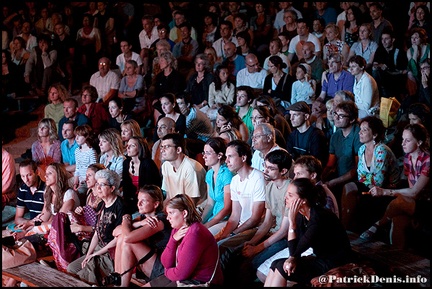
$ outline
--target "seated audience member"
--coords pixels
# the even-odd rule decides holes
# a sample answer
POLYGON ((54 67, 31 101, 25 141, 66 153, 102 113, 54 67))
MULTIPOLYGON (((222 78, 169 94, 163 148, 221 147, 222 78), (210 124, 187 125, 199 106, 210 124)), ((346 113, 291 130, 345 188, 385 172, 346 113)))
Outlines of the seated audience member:
POLYGON ((103 164, 106 168, 115 171, 121 178, 123 169, 123 163, 125 158, 124 153, 123 143, 120 135, 120 131, 112 128, 108 128, 101 132, 98 136, 99 142, 100 154, 99 163, 103 164))
POLYGON ((200 163, 189 157, 185 153, 185 140, 182 134, 175 133, 165 135, 162 139, 160 147, 161 153, 161 159, 163 163, 161 167, 162 177, 162 189, 165 193, 166 197, 164 202, 166 203, 177 193, 186 194, 191 197, 195 204, 195 205, 200 205, 207 197, 206 190, 205 177, 206 171, 200 163))
POLYGON ((76 136, 74 131, 77 125, 75 121, 68 120, 63 124, 62 131, 62 135, 64 139, 61 143, 60 146, 62 158, 62 162, 65 166, 66 170, 72 174, 74 174, 76 166, 75 154, 75 150, 79 147, 78 143, 76 141, 76 136))
POLYGON ((63 104, 66 98, 69 97, 69 93, 63 85, 59 83, 55 83, 50 86, 48 90, 48 100, 49 104, 46 105, 44 109, 44 118, 52 118, 55 122, 56 128, 58 128, 59 123, 60 119, 64 116, 63 104))
POLYGON ((289 60, 287 56, 281 52, 282 45, 281 41, 278 37, 274 37, 271 41, 270 39, 269 49, 270 55, 264 60, 263 67, 266 71, 269 71, 269 61, 272 56, 279 56, 285 65, 281 65, 280 69, 285 73, 290 75, 292 74, 291 65, 289 60))
POLYGON ((176 94, 184 91, 186 87, 186 80, 182 74, 177 70, 177 60, 170 51, 162 51, 158 57, 157 62, 160 68, 160 72, 156 75, 154 80, 152 84, 153 96, 154 118, 156 123, 159 116, 164 113, 161 107, 160 98, 168 93, 176 94))
POLYGON ((220 136, 223 132, 232 128, 236 128, 240 133, 242 140, 247 141, 249 137, 248 129, 244 123, 240 118, 237 113, 232 106, 226 105, 222 105, 219 109, 216 117, 215 128, 216 133, 220 136))
POLYGON ((207 201, 202 214, 202 222, 210 231, 214 235, 219 232, 223 224, 222 222, 226 220, 231 213, 231 196, 230 185, 233 175, 233 174, 227 167, 225 161, 226 157, 225 153, 226 149, 225 141, 219 137, 215 137, 207 140, 202 154, 203 154, 205 165, 209 168, 206 174, 207 194, 207 201))
POLYGON ((244 282, 250 282, 251 276, 264 261, 279 251, 287 247, 287 236, 289 224, 288 216, 288 212, 285 206, 285 197, 289 183, 288 173, 291 168, 292 162, 291 156, 284 150, 276 150, 268 153, 265 157, 264 177, 267 182, 265 189, 266 193, 265 204, 265 212, 263 222, 258 226, 258 230, 252 238, 244 243, 241 255, 247 259, 242 260, 241 272, 242 285, 247 286, 244 282))
MULTIPOLYGON (((133 221, 131 215, 127 214, 123 215, 121 224, 112 231, 116 241, 114 266, 116 272, 121 274, 131 268, 138 262, 137 269, 143 273, 148 281, 152 280, 164 274, 164 268, 161 262, 161 256, 164 251, 171 234, 171 226, 168 221, 163 206, 163 195, 161 189, 155 185, 145 185, 140 187, 137 194, 137 205, 140 216, 133 221)), ((133 272, 130 271, 121 276, 121 284, 115 284, 124 287, 129 287, 133 272)))
MULTIPOLYGON (((322 19, 320 16, 315 16, 312 21, 312 31, 311 33, 316 36, 319 40, 322 48, 324 52, 324 46, 326 40, 327 42, 326 35, 326 29, 325 31, 326 26, 326 22, 323 17, 322 19)), ((334 23, 330 23, 328 24, 332 24, 334 23)))
MULTIPOLYGON (((316 120, 311 124, 314 126, 322 130, 327 140, 327 145, 329 145, 330 139, 333 134, 336 130, 336 128, 334 124, 334 114, 333 116, 334 109, 333 111, 334 105, 334 99, 330 99, 326 101, 325 106, 325 115, 323 114, 317 117, 316 120)), ((315 101, 312 105, 313 110, 315 106, 320 106, 321 102, 317 101, 315 101)))
POLYGON ((325 66, 322 58, 315 55, 315 45, 313 42, 307 41, 303 44, 302 48, 303 58, 299 59, 299 63, 305 63, 310 65, 311 69, 311 79, 315 80, 317 84, 316 91, 316 92, 320 92, 321 90, 321 82, 323 73, 325 70, 325 66))
POLYGON ((79 112, 78 111, 78 101, 74 98, 70 97, 65 100, 63 104, 64 106, 64 117, 61 118, 59 122, 58 131, 60 141, 64 141, 62 134, 62 127, 64 123, 68 120, 72 120, 76 122, 78 126, 86 124, 91 124, 89 118, 85 115, 79 112))
POLYGON ((116 129, 119 133, 121 130, 121 125, 125 120, 132 119, 132 115, 131 114, 124 111, 124 102, 118 97, 113 97, 108 103, 108 111, 110 116, 109 118, 109 122, 108 127, 111 128, 116 129))
POLYGON ((166 211, 172 228, 171 235, 166 246, 161 255, 161 262, 164 268, 164 275, 150 281, 143 287, 175 286, 177 281, 182 281, 183 283, 196 285, 210 282, 211 286, 222 286, 224 279, 219 260, 218 246, 213 236, 201 222, 201 217, 195 207, 194 201, 188 196, 184 194, 177 194, 167 202, 166 211))
MULTIPOLYGON (((30 92, 33 93, 32 89, 29 91, 30 85, 25 82, 24 75, 26 63, 30 56, 30 51, 26 50, 26 43, 24 39, 19 36, 13 37, 10 47, 10 52, 11 62, 17 66, 8 66, 11 67, 15 67, 15 72, 13 75, 16 80, 16 87, 13 89, 16 89, 16 94, 19 96, 28 94, 30 92)), ((8 76, 2 73, 2 81, 8 76)), ((6 51, 5 56, 8 55, 6 51)))
MULTIPOLYGON (((12 205, 16 203, 16 174, 15 163, 14 159, 10 153, 4 149, 2 145, 2 212, 5 206, 10 204, 12 205)), ((2 216, 2 220, 5 221, 3 218, 3 213, 2 216)))
POLYGON ((222 104, 232 105, 234 101, 235 89, 235 83, 229 80, 229 76, 228 67, 224 65, 218 65, 214 73, 214 81, 209 85, 208 104, 209 108, 206 113, 212 122, 215 120, 218 108, 220 108, 222 104))
POLYGON ((38 174, 37 165, 33 160, 26 159, 19 163, 19 172, 22 182, 21 186, 18 189, 17 201, 14 222, 17 226, 18 229, 27 230, 35 225, 34 218, 42 213, 44 202, 45 182, 41 180, 38 174))
POLYGON ((256 106, 264 106, 268 108, 272 117, 274 118, 275 122, 275 128, 276 128, 281 131, 282 135, 285 136, 291 132, 291 127, 286 118, 284 117, 285 109, 282 111, 278 109, 273 99, 270 95, 264 94, 258 97, 255 102, 256 106))
POLYGON ((271 124, 267 123, 260 123, 255 125, 255 129, 251 138, 252 142, 252 147, 254 151, 252 158, 252 167, 260 171, 264 172, 265 166, 265 156, 270 152, 276 150, 283 149, 285 148, 280 147, 276 142, 275 128, 271 124))
POLYGON ((211 46, 215 49, 217 57, 216 62, 218 62, 222 63, 222 62, 226 57, 224 48, 226 43, 233 42, 237 47, 238 43, 237 39, 233 34, 233 26, 231 22, 229 21, 224 20, 219 23, 220 38, 216 39, 211 46))
POLYGON ((412 28, 409 32, 410 37, 411 41, 411 46, 406 52, 407 57, 408 61, 408 84, 407 82, 408 94, 410 96, 417 96, 419 86, 421 82, 422 75, 420 69, 420 63, 424 61, 425 59, 430 58, 430 45, 427 38, 426 31, 422 28, 412 28))
POLYGON ((85 124, 76 127, 74 131, 76 137, 76 141, 79 147, 75 151, 75 160, 76 162, 74 176, 74 183, 73 188, 80 193, 83 193, 87 191, 86 183, 85 181, 86 177, 86 173, 88 166, 94 163, 97 163, 98 155, 96 148, 96 143, 95 139, 96 137, 92 129, 89 125, 85 124))
POLYGON ((431 83, 430 85, 431 80, 430 75, 430 58, 427 58, 420 63, 421 77, 421 84, 419 87, 419 102, 424 103, 430 106, 431 104, 431 99, 430 101, 431 95, 431 90, 430 92, 431 83))
POLYGON ((152 51, 151 46, 158 38, 158 33, 157 28, 154 22, 154 17, 149 14, 144 14, 141 19, 141 23, 143 28, 140 32, 138 36, 141 50, 140 51, 140 58, 142 59, 143 65, 142 70, 139 74, 145 75, 149 72, 149 68, 151 57, 151 53, 152 51))
MULTIPOLYGON (((322 166, 320 161, 316 157, 309 155, 305 155, 298 158, 293 164, 291 169, 293 173, 293 179, 304 178, 308 178, 325 193, 325 203, 324 207, 328 209, 334 213, 339 218, 339 211, 337 202, 335 197, 332 193, 327 186, 322 184, 321 179, 322 166)), ((275 260, 281 258, 287 258, 290 256, 288 246, 282 250, 278 252, 266 260, 258 267, 257 272, 257 276, 261 282, 265 283, 266 278, 270 269, 271 263, 275 260)), ((314 251, 310 248, 303 253, 302 252, 302 256, 306 256, 312 254, 314 251)))
POLYGON ((354 76, 343 68, 344 62, 345 61, 340 54, 334 53, 330 55, 328 61, 328 66, 329 68, 328 73, 323 73, 321 93, 319 95, 316 100, 323 102, 327 101, 329 99, 334 97, 336 91, 342 90, 353 91, 354 81, 355 80, 354 76))
POLYGON ((124 39, 120 41, 120 48, 122 52, 122 53, 117 56, 116 59, 116 64, 119 69, 122 76, 126 76, 126 63, 131 60, 135 61, 136 65, 137 66, 133 68, 136 69, 137 73, 141 75, 141 71, 143 63, 142 64, 142 59, 139 54, 132 50, 132 46, 134 46, 126 39, 124 39))
POLYGON ((131 114, 136 104, 138 98, 143 96, 145 92, 146 88, 144 78, 139 72, 139 68, 138 63, 134 60, 130 59, 126 61, 124 75, 120 81, 120 85, 118 93, 118 97, 123 100, 124 106, 124 113, 131 114))
POLYGON ((189 78, 193 72, 193 67, 194 69, 193 62, 195 57, 198 53, 199 45, 197 40, 193 39, 191 35, 192 27, 189 22, 184 22, 176 28, 179 29, 181 34, 181 40, 177 42, 174 46, 172 50, 173 55, 177 60, 178 65, 178 69, 181 74, 185 79, 189 79, 189 78))
POLYGON ((288 73, 284 71, 285 64, 280 56, 276 55, 269 57, 268 64, 268 70, 269 74, 265 77, 263 89, 263 93, 269 95, 277 102, 277 106, 282 110, 285 110, 288 104, 292 102, 291 94, 294 78, 288 73))
POLYGON ((222 61, 222 65, 227 66, 228 68, 228 73, 229 77, 228 78, 231 82, 236 83, 236 77, 239 71, 244 68, 246 67, 245 62, 245 56, 238 54, 236 49, 236 45, 232 42, 227 42, 224 46, 225 59, 222 61))
POLYGON ((230 186, 232 206, 232 213, 222 229, 214 236, 218 242, 220 253, 220 261, 226 277, 232 269, 231 266, 235 267, 232 261, 237 247, 251 238, 256 232, 259 223, 265 210, 265 183, 264 174, 260 171, 252 167, 252 158, 251 147, 245 142, 240 140, 236 140, 228 143, 226 151, 227 167, 231 172, 236 174, 232 179, 230 186))
POLYGON ((127 143, 127 156, 123 163, 121 189, 123 198, 125 205, 125 211, 130 214, 137 212, 137 197, 139 189, 146 185, 155 185, 160 187, 162 182, 159 170, 155 163, 152 159, 147 141, 142 136, 132 136, 127 143))
POLYGON ((217 57, 215 49, 212 47, 207 47, 204 49, 204 53, 208 56, 209 60, 209 64, 212 69, 212 72, 215 72, 216 68, 220 65, 221 65, 221 62, 217 61, 217 57))
POLYGON ((264 82, 267 75, 267 71, 261 68, 259 62, 258 58, 254 53, 249 53, 245 58, 246 68, 241 69, 238 73, 236 77, 236 87, 243 86, 249 86, 256 90, 261 91, 263 90, 264 82))
POLYGON ((118 95, 118 92, 120 84, 120 79, 118 74, 111 69, 111 61, 107 57, 103 57, 99 59, 98 66, 98 71, 92 74, 90 78, 89 84, 95 87, 98 93, 98 98, 95 102, 102 102, 106 106, 108 106, 109 101, 118 95))
POLYGON ((333 213, 323 207, 323 201, 318 188, 314 185, 312 181, 306 178, 299 178, 291 182, 288 187, 286 200, 286 204, 289 209, 288 217, 289 219, 288 242, 289 253, 290 257, 276 260, 272 263, 270 271, 265 281, 264 287, 270 287, 287 286, 287 280, 307 286, 313 277, 321 275, 331 269, 345 264, 353 260, 350 243, 346 232, 339 220, 333 213), (313 249, 314 255, 300 256, 308 247, 313 249))
POLYGON ((323 56, 324 64, 327 64, 328 58, 331 53, 340 53, 345 61, 348 59, 348 55, 350 50, 350 48, 347 43, 341 40, 339 27, 334 23, 329 23, 325 28, 325 33, 326 42, 323 47, 323 56))
POLYGON ((127 144, 129 139, 134 136, 143 136, 141 130, 141 129, 137 121, 133 119, 128 119, 130 120, 125 120, 121 125, 121 138, 123 143, 124 153, 126 157, 127 155, 127 144))
POLYGON ((120 178, 117 173, 108 169, 104 169, 96 172, 95 178, 96 180, 96 189, 99 195, 102 200, 97 207, 98 215, 97 221, 95 227, 95 231, 89 245, 86 255, 78 258, 71 262, 67 267, 67 272, 78 277, 82 280, 91 284, 102 286, 102 280, 112 272, 114 272, 114 257, 116 241, 112 233, 116 227, 121 224, 124 213, 124 206, 121 198, 118 194, 120 182, 120 178))
POLYGON ((98 135, 102 131, 107 128, 108 128, 109 116, 108 112, 105 106, 101 103, 97 103, 98 94, 96 88, 91 85, 87 85, 82 88, 81 93, 81 99, 82 105, 77 109, 78 113, 84 115, 88 118, 92 128, 95 134, 98 135))
POLYGON ((343 185, 351 181, 355 181, 357 171, 358 157, 358 151, 361 145, 362 145, 359 139, 359 134, 360 128, 357 122, 358 118, 358 109, 353 101, 344 101, 337 105, 334 110, 334 121, 335 125, 338 129, 332 134, 330 141, 328 161, 323 169, 322 178, 323 182, 335 193, 337 199, 339 199, 343 185))
POLYGON ((302 47, 304 42, 309 41, 314 43, 315 47, 315 56, 322 58, 322 50, 320 40, 313 34, 309 32, 309 27, 307 23, 306 19, 296 19, 297 27, 297 35, 292 38, 289 44, 288 53, 288 58, 291 64, 291 65, 295 65, 299 60, 303 58, 302 47))
POLYGON ((163 117, 158 120, 156 127, 155 127, 158 138, 158 140, 157 141, 153 143, 152 150, 152 158, 155 162, 160 171, 162 163, 161 156, 161 148, 160 150, 161 139, 167 134, 176 132, 175 127, 175 123, 173 119, 168 117, 163 117))
MULTIPOLYGON (((279 147, 284 148, 286 147, 286 141, 281 131, 277 128, 276 127, 276 123, 270 110, 269 107, 264 106, 260 105, 258 105, 253 109, 251 117, 254 129, 255 132, 255 130, 259 124, 264 123, 270 124, 272 126, 275 133, 275 142, 279 147)), ((250 140, 252 144, 253 138, 252 134, 250 140)))
POLYGON ((349 60, 353 56, 357 55, 362 57, 366 60, 366 65, 364 69, 369 72, 371 71, 374 59, 375 53, 378 47, 378 43, 373 40, 372 29, 371 23, 362 23, 359 28, 359 37, 357 41, 351 46, 348 58, 343 60, 345 61, 349 60))
MULTIPOLYGON (((184 136, 186 129, 186 116, 181 113, 176 100, 176 95, 172 93, 165 93, 159 98, 162 110, 162 114, 158 116, 158 120, 163 117, 168 117, 173 119, 176 123, 175 128, 176 132, 177 132, 184 136)), ((153 140, 155 143, 158 139, 156 131, 153 136, 153 140)))
POLYGON ((383 143, 385 135, 385 128, 381 119, 374 116, 369 116, 360 120, 359 140, 363 144, 359 149, 358 154, 357 177, 357 181, 345 184, 343 188, 341 204, 342 210, 342 223, 347 230, 355 231, 359 229, 364 225, 368 226, 380 217, 376 215, 381 215, 391 199, 387 197, 377 198, 372 198, 369 192, 373 186, 382 187, 396 188, 400 179, 401 173, 395 156, 389 147, 383 143))
POLYGON ((57 50, 58 58, 58 65, 57 70, 62 78, 61 82, 67 89, 67 91, 72 92, 77 78, 73 61, 75 50, 75 35, 70 35, 70 30, 68 26, 61 22, 54 24, 54 29, 55 37, 53 43, 53 48, 57 50), (73 78, 75 75, 75 79, 73 78))
POLYGON ((311 111, 309 106, 305 101, 300 101, 293 104, 288 108, 293 131, 287 136, 286 143, 287 143, 286 148, 295 161, 300 155, 312 155, 318 158, 323 164, 327 163, 328 157, 328 150, 327 141, 323 131, 311 125, 310 120, 311 111))
POLYGON ((40 225, 31 227, 24 235, 28 236, 36 234, 48 235, 47 242, 52 251, 54 259, 57 269, 64 271, 66 268, 63 266, 78 256, 78 252, 74 250, 67 252, 60 249, 64 245, 63 236, 58 234, 60 227, 64 225, 68 212, 73 210, 80 205, 78 194, 72 189, 68 185, 69 174, 65 169, 63 164, 57 163, 51 163, 46 170, 46 188, 44 194, 44 204, 42 213, 36 216, 33 220, 42 222, 40 225))
POLYGON ((349 59, 349 68, 351 73, 355 78, 354 82, 353 91, 355 102, 359 110, 359 119, 363 118, 367 116, 379 115, 380 101, 380 97, 377 84, 373 77, 366 71, 366 62, 364 58, 360 56, 356 55, 349 59))
POLYGON ((31 148, 32 160, 36 162, 38 166, 39 174, 45 182, 45 171, 48 165, 55 162, 60 164, 61 160, 61 152, 60 145, 61 143, 58 139, 57 128, 56 128, 54 120, 50 118, 43 118, 38 122, 37 140, 33 142, 31 148))
MULTIPOLYGON (((187 22, 186 14, 185 13, 182 9, 178 9, 178 10, 173 11, 173 17, 174 23, 175 21, 174 27, 171 28, 169 32, 169 39, 176 43, 182 41, 183 37, 182 33, 181 32, 180 25, 186 22, 187 22)), ((191 27, 190 31, 192 39, 197 40, 197 32, 195 28, 191 27)))
POLYGON ((430 172, 430 160, 429 145, 428 141, 429 137, 428 133, 424 126, 420 124, 409 124, 404 129, 402 139, 402 146, 405 154, 404 161, 404 173, 408 181, 408 188, 393 189, 375 186, 371 188, 370 193, 372 197, 387 196, 395 197, 387 207, 383 217, 370 227, 370 228, 360 235, 360 238, 369 240, 373 238, 377 231, 387 224, 392 223, 392 228, 390 231, 390 244, 399 249, 406 249, 409 238, 408 233, 408 229, 414 221, 420 226, 424 225, 431 209, 429 180, 430 172), (413 166, 414 159, 417 160, 413 166))
POLYGON ((56 76, 57 58, 57 51, 52 48, 48 36, 42 34, 38 36, 38 45, 32 50, 28 59, 25 65, 24 79, 27 84, 30 84, 32 90, 36 92, 39 96, 45 96, 46 93, 49 86, 53 84, 56 76))
POLYGON ((376 81, 380 92, 380 96, 387 97, 397 96, 398 100, 402 100, 402 95, 406 94, 407 70, 407 60, 406 55, 402 49, 397 46, 395 32, 388 29, 384 29, 381 36, 381 42, 375 53, 372 69, 372 75, 376 81))
POLYGON ((70 231, 75 234, 78 241, 73 244, 78 247, 78 248, 82 254, 86 254, 86 250, 95 230, 98 212, 97 209, 99 204, 102 200, 97 191, 95 175, 97 171, 105 169, 105 167, 101 164, 95 163, 88 166, 86 173, 86 184, 88 189, 85 195, 85 201, 74 210, 72 214, 68 214, 70 222, 70 231))
POLYGON ((316 87, 316 81, 311 78, 311 66, 305 63, 300 63, 296 69, 296 81, 292 84, 291 97, 291 103, 294 104, 297 102, 302 101, 306 102, 307 104, 311 106, 315 99, 316 87))
POLYGON ((235 109, 238 115, 247 128, 248 132, 248 136, 249 138, 253 131, 253 126, 251 118, 255 96, 254 91, 251 87, 247 86, 237 86, 236 91, 236 98, 235 109))
POLYGON ((214 130, 211 122, 207 115, 198 108, 198 106, 192 104, 190 95, 186 92, 183 94, 178 94, 176 98, 177 105, 180 111, 186 118, 186 126, 185 135, 190 139, 197 139, 205 142, 214 135, 214 130))

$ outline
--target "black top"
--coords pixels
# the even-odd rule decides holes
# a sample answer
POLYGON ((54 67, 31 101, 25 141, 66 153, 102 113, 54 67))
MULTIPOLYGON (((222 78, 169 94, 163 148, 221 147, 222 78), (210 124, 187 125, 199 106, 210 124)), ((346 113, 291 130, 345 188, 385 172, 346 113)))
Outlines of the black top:
POLYGON ((308 221, 303 215, 299 214, 296 217, 296 234, 297 238, 288 241, 289 255, 300 258, 302 253, 306 251, 308 248, 312 248, 317 258, 324 259, 330 262, 335 266, 339 266, 349 262, 352 257, 351 245, 347 234, 342 224, 336 215, 328 209, 314 206, 310 211, 310 220, 308 221))

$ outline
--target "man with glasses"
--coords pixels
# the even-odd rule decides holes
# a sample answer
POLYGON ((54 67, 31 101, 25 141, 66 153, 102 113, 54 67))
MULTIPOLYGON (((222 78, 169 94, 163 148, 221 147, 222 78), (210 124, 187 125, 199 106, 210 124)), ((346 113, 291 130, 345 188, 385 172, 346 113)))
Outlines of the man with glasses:
POLYGON ((217 62, 221 62, 226 59, 225 50, 225 45, 229 42, 231 42, 235 44, 235 46, 238 46, 238 42, 236 37, 233 36, 233 25, 230 21, 224 20, 219 24, 219 29, 221 37, 219 39, 215 40, 212 46, 215 49, 217 57, 217 62))
POLYGON ((336 106, 333 113, 334 117, 334 125, 338 128, 331 137, 329 151, 329 158, 322 174, 322 180, 334 193, 340 205, 340 198, 343 185, 351 181, 355 181, 357 176, 358 151, 362 143, 360 142, 359 135, 360 128, 358 124, 358 109, 354 102, 350 101, 343 101, 336 106))
POLYGON ((333 53, 329 55, 328 64, 329 68, 328 72, 324 72, 322 78, 322 88, 320 94, 316 100, 323 102, 327 101, 328 99, 333 98, 336 92, 340 90, 347 90, 353 93, 354 80, 354 76, 343 68, 343 63, 344 61, 342 55, 338 53, 333 53))
POLYGON ((311 115, 311 110, 308 104, 303 101, 299 101, 288 107, 288 109, 293 130, 287 137, 287 150, 292 156, 293 160, 294 160, 303 155, 312 155, 320 160, 322 164, 326 164, 328 159, 328 151, 327 140, 322 130, 316 127, 311 125, 310 119, 311 115))
POLYGON ((279 149, 285 150, 276 144, 276 140, 275 131, 274 127, 270 124, 266 123, 259 123, 256 127, 253 133, 252 138, 252 146, 255 151, 254 152, 252 158, 252 167, 263 172, 265 169, 265 165, 264 160, 267 154, 275 150, 281 150, 279 149))
POLYGON ((164 207, 172 197, 179 193, 189 195, 194 201, 196 205, 200 205, 207 197, 207 189, 205 181, 206 170, 204 168, 200 163, 193 159, 188 157, 185 153, 185 140, 183 136, 177 133, 169 133, 162 138, 160 148, 161 159, 163 162, 161 169, 162 173, 162 187, 161 187, 165 194, 164 207))
POLYGON ((246 67, 240 70, 237 75, 236 80, 236 86, 249 86, 255 89, 262 91, 264 84, 265 77, 267 76, 267 71, 261 68, 259 63, 258 58, 255 54, 250 53, 245 57, 246 63, 246 67))

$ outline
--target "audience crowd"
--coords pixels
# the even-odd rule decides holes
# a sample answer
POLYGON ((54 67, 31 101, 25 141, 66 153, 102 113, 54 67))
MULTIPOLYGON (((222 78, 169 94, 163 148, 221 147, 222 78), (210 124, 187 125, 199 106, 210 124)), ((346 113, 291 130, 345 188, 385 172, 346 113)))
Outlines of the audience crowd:
MULTIPOLYGON (((429 2, 264 2, 145 2, 131 0, 99 2, 2 1, 2 119, 7 120, 9 112, 19 109, 29 112, 36 106, 44 106, 44 115, 39 121, 36 140, 16 173, 14 163, 7 151, 2 150, 2 207, 13 208, 16 217, 6 220, 15 224, 11 234, 17 239, 26 238, 54 258, 53 264, 45 263, 94 285, 130 285, 133 272, 149 286, 237 285, 243 287, 309 285, 313 278, 353 260, 347 232, 351 230, 367 241, 378 237, 397 249, 415 248, 412 231, 430 227, 429 214, 431 209, 429 181, 430 165, 430 50, 431 18, 429 2), (16 98, 32 96, 34 104, 20 107, 16 98)), ((7 286, 13 286, 17 283, 8 279, 7 286)))

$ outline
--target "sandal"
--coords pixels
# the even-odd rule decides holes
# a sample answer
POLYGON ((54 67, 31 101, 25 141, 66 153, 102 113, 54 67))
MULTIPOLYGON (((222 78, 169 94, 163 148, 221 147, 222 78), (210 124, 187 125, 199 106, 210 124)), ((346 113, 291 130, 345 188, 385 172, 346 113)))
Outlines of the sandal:
POLYGON ((366 241, 370 241, 372 240, 374 236, 377 232, 379 228, 380 227, 376 224, 374 224, 367 230, 363 232, 360 236, 360 238, 366 240, 366 241))

